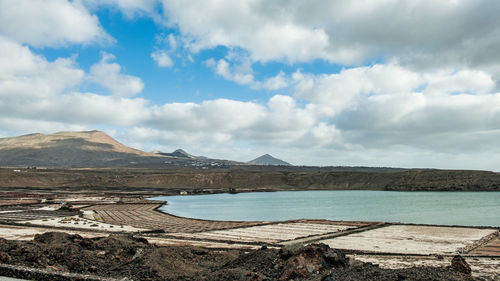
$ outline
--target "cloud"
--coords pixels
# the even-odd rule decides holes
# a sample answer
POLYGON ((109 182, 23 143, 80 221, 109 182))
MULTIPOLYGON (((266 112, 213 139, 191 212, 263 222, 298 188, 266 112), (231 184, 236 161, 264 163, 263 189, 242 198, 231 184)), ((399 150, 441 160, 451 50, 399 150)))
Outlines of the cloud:
MULTIPOLYGON (((447 69, 423 72, 395 64, 379 64, 367 67, 347 68, 336 74, 314 74, 297 71, 289 77, 280 73, 276 77, 287 81, 295 96, 275 95, 263 103, 251 101, 245 102, 227 99, 217 99, 194 103, 170 103, 155 105, 145 99, 128 97, 137 93, 143 87, 134 87, 138 80, 122 73, 121 67, 112 55, 107 54, 86 73, 78 67, 72 58, 61 58, 51 61, 34 53, 27 47, 0 37, 0 45, 3 51, 0 55, 0 130, 4 134, 12 132, 48 131, 51 125, 59 130, 88 129, 98 126, 112 127, 131 143, 148 143, 149 147, 189 147, 207 152, 203 148, 227 148, 227 155, 237 157, 250 156, 249 149, 278 151, 282 155, 291 155, 289 160, 295 163, 322 164, 335 164, 322 158, 335 153, 338 164, 376 165, 378 160, 386 165, 420 163, 429 165, 432 153, 438 153, 443 165, 452 163, 450 155, 472 151, 477 155, 488 149, 491 153, 499 152, 495 141, 500 135, 500 94, 496 92, 492 75, 488 72, 466 69, 458 71, 447 69), (89 81, 104 84, 114 95, 100 93, 82 92, 79 88, 89 81), (424 160, 411 162, 411 155, 426 155, 424 160), (294 158, 295 154, 301 155, 310 160, 294 158), (230 154, 240 151, 241 155, 230 154)), ((218 62, 212 60, 206 63, 216 68, 218 62)), ((477 160, 467 165, 482 167, 477 160)), ((464 159, 473 159, 473 156, 460 156, 464 159)))
POLYGON ((153 59, 159 67, 172 67, 174 64, 173 60, 170 57, 165 50, 158 50, 151 53, 152 60, 153 59))
POLYGON ((218 99, 205 101, 201 103, 171 103, 152 108, 153 115, 148 124, 165 130, 192 131, 199 131, 206 132, 207 134, 216 132, 227 133, 243 130, 251 126, 265 114, 265 109, 261 106, 252 102, 243 102, 225 99, 218 99))
MULTIPOLYGON (((228 158, 248 157, 252 150, 290 156, 285 159, 298 164, 383 165, 390 166, 499 167, 496 161, 484 162, 481 157, 500 153, 496 140, 500 137, 500 94, 497 87, 500 75, 497 50, 499 46, 497 4, 481 1, 364 1, 273 2, 265 1, 220 1, 215 6, 211 1, 189 2, 172 0, 163 2, 166 20, 180 32, 161 37, 150 54, 159 66, 172 67, 176 58, 187 49, 194 52, 225 45, 227 52, 223 58, 205 60, 205 64, 221 77, 256 90, 283 91, 278 95, 254 101, 241 101, 219 98, 197 102, 155 104, 147 99, 134 97, 144 89, 143 80, 126 72, 113 55, 105 53, 87 72, 79 67, 75 57, 48 59, 33 52, 30 47, 62 46, 70 44, 89 44, 109 39, 96 18, 87 9, 112 4, 129 17, 157 13, 154 1, 106 1, 104 5, 91 1, 49 1, 43 5, 35 0, 22 16, 15 10, 28 2, 21 1, 0 10, 0 130, 3 136, 13 132, 48 131, 52 126, 58 130, 89 129, 99 126, 111 127, 131 143, 148 143, 149 147, 189 147, 203 151, 222 150, 228 158), (267 62, 284 62, 293 67, 300 62, 313 62, 317 59, 345 64, 339 73, 278 72, 262 79, 252 70, 256 61, 265 68, 267 62), (102 87, 88 87, 89 81, 102 87), (361 65, 367 61, 379 62, 361 65)), ((2 7, 8 2, 0 0, 2 7)))
POLYGON ((59 58, 54 61, 49 61, 42 56, 33 54, 29 48, 0 37, 0 90, 0 117, 4 129, 8 128, 10 130, 20 124, 19 130, 26 131, 30 124, 28 120, 33 120, 31 127, 33 131, 37 131, 40 124, 54 124, 55 128, 62 128, 65 123, 68 128, 85 127, 103 123, 121 126, 129 125, 148 118, 147 100, 141 99, 133 99, 79 92, 79 87, 88 79, 95 79, 97 75, 122 83, 125 88, 131 79, 133 86, 137 78, 129 79, 130 77, 119 74, 120 67, 117 63, 109 64, 110 55, 104 55, 103 60, 96 65, 97 70, 90 75, 79 69, 72 58, 59 58), (103 69, 111 68, 111 71, 103 71, 103 69))
POLYGON ((295 92, 295 96, 309 101, 322 106, 329 111, 336 114, 353 104, 358 98, 363 96, 383 94, 408 93, 424 83, 419 74, 411 71, 395 64, 389 65, 380 65, 352 68, 343 70, 337 74, 305 75, 297 71, 293 76, 296 83, 295 92))
POLYGON ((288 87, 289 83, 287 78, 284 72, 280 71, 276 76, 267 79, 261 84, 264 89, 273 91, 282 89, 288 87))
POLYGON ((337 125, 348 137, 348 141, 361 144, 366 147, 389 147, 395 145, 402 145, 439 152, 457 153, 488 150, 493 151, 497 150, 493 140, 497 138, 500 131, 498 123, 500 116, 500 93, 477 95, 463 94, 434 96, 421 93, 413 93, 411 94, 387 95, 373 96, 359 103, 356 108, 345 112, 338 118, 337 125))
POLYGON ((307 100, 317 106, 318 111, 323 111, 330 121, 341 133, 343 140, 346 144, 356 145, 368 149, 392 149, 396 147, 410 147, 427 151, 458 153, 469 151, 497 150, 492 140, 496 139, 500 128, 498 124, 500 117, 500 94, 495 91, 495 84, 490 73, 468 70, 454 71, 444 70, 420 73, 396 65, 376 65, 371 67, 362 67, 344 70, 337 74, 325 75, 306 75, 299 73, 294 75, 297 82, 295 92, 297 97, 307 100), (386 83, 392 79, 401 83, 386 83))
POLYGON ((112 95, 128 97, 129 96, 133 96, 143 91, 144 85, 140 78, 134 76, 123 74, 121 72, 121 66, 117 63, 112 62, 115 58, 115 56, 104 52, 100 62, 92 66, 91 65, 89 80, 97 83, 108 89, 112 95))
POLYGON ((158 4, 158 0, 80 0, 87 6, 96 9, 103 6, 117 7, 126 17, 131 18, 142 15, 155 16, 156 12, 156 8, 158 4))
POLYGON ((267 61, 277 59, 286 59, 292 61, 305 61, 316 58, 324 51, 328 44, 328 36, 320 29, 312 29, 296 24, 289 18, 282 18, 279 14, 267 15, 259 1, 228 1, 220 2, 216 5, 210 1, 195 1, 187 4, 180 1, 163 1, 163 6, 167 20, 172 25, 177 25, 183 34, 187 36, 189 42, 188 47, 195 52, 204 49, 209 49, 219 45, 231 47, 240 47, 250 52, 252 59, 259 61, 267 61))
POLYGON ((55 47, 64 46, 70 44, 88 44, 98 42, 109 42, 113 40, 103 29, 95 15, 91 15, 87 9, 78 1, 54 0, 20 0, 16 1, 0 0, 0 34, 8 37, 20 43, 26 43, 33 46, 42 47, 46 46, 55 47))
POLYGON ((402 63, 420 67, 451 65, 456 66, 467 65, 476 66, 496 64, 500 58, 497 50, 500 46, 500 19, 497 15, 500 8, 500 3, 488 0, 472 1, 463 0, 449 1, 351 1, 347 0, 335 1, 282 1, 244 0, 235 2, 230 0, 211 0, 197 1, 163 0, 163 7, 166 19, 171 26, 177 26, 182 34, 190 38, 188 46, 195 52, 205 49, 211 49, 217 46, 236 47, 248 51, 252 60, 264 62, 269 61, 308 62, 318 59, 349 65, 355 65, 371 60, 383 58, 387 59, 398 58, 402 63))
POLYGON ((13 97, 18 98, 37 98, 52 97, 60 93, 78 86, 83 80, 85 75, 83 71, 77 68, 73 58, 59 58, 52 62, 47 61, 44 57, 33 54, 29 48, 18 44, 0 36, 0 67, 0 97, 5 100, 13 97))
POLYGON ((276 76, 267 78, 263 81, 259 81, 255 79, 251 61, 247 54, 233 50, 223 59, 216 60, 212 58, 204 61, 205 66, 213 70, 218 75, 225 79, 241 85, 246 85, 255 90, 260 90, 264 89, 270 91, 275 91, 288 87, 290 80, 284 72, 280 71, 276 76))
POLYGON ((231 66, 227 60, 223 59, 216 61, 212 58, 205 61, 205 65, 210 68, 214 70, 217 74, 228 80, 233 81, 238 84, 245 85, 250 85, 254 83, 254 78, 250 64, 248 61, 236 66, 231 66))
MULTIPOLYGON (((258 142, 269 140, 280 142, 285 138, 288 143, 301 137, 314 127, 315 110, 311 108, 301 109, 290 96, 275 96, 264 105, 253 102, 244 102, 226 99, 207 100, 200 103, 169 103, 161 105, 150 105, 148 100, 126 97, 138 92, 143 86, 137 78, 123 74, 120 65, 114 61, 114 56, 104 53, 101 60, 90 68, 90 72, 86 73, 77 67, 72 59, 58 59, 50 62, 41 56, 33 54, 29 48, 3 38, 0 44, 5 51, 0 56, 0 61, 11 62, 3 64, 0 68, 1 79, 0 88, 0 124, 24 124, 19 129, 24 132, 29 126, 28 120, 39 120, 32 124, 52 124, 61 130, 65 123, 69 129, 105 125, 109 126, 145 128, 144 131, 161 131, 183 140, 193 137, 214 144, 245 141, 258 142), (85 80, 99 83, 111 91, 113 96, 79 91, 79 87, 85 84, 85 80), (18 64, 12 63, 14 56, 18 64)), ((3 130, 14 130, 12 126, 3 126, 3 130)))
MULTIPOLYGON (((14 132, 18 135, 26 134, 30 134, 35 132, 40 133, 53 133, 57 131, 77 131, 91 130, 95 129, 84 125, 74 124, 69 124, 64 122, 35 120, 30 118, 25 119, 23 118, 18 118, 0 117, 0 130, 4 130, 10 132, 14 132)), ((6 137, 12 137, 12 133, 4 135, 6 137)))

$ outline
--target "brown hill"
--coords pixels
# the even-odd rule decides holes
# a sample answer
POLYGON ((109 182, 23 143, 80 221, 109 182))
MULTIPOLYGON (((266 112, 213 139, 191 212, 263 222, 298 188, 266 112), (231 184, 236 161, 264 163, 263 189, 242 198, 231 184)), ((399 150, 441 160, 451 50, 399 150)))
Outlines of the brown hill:
POLYGON ((280 159, 278 159, 268 154, 266 154, 259 157, 248 162, 247 163, 252 165, 256 165, 275 166, 291 166, 291 164, 280 159))
POLYGON ((101 131, 87 131, 85 132, 60 132, 53 134, 32 134, 8 138, 0 138, 0 166, 17 166, 68 167, 96 167, 119 166, 134 162, 139 159, 152 159, 160 157, 152 153, 148 153, 125 146, 101 131))

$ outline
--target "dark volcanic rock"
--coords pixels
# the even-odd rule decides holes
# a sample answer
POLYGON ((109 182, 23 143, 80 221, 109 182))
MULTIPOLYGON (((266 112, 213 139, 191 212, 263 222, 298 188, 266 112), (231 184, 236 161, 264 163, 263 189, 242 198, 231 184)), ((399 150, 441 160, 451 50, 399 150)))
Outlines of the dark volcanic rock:
POLYGON ((326 269, 334 267, 344 267, 348 265, 348 260, 343 253, 338 250, 332 249, 327 245, 323 244, 311 244, 299 250, 297 254, 289 258, 286 264, 283 272, 279 280, 290 280, 296 278, 304 278, 316 273, 316 274, 326 269))
MULTIPOLYGON (((456 257, 456 266, 439 268, 421 267, 393 270, 380 268, 376 265, 360 262, 349 264, 343 253, 322 244, 291 248, 280 252, 275 249, 263 249, 251 251, 227 250, 227 251, 204 249, 189 246, 179 247, 159 247, 147 243, 142 239, 137 239, 128 235, 113 235, 102 238, 81 238, 80 236, 61 233, 48 233, 37 236, 34 241, 20 241, 0 240, 0 261, 9 266, 25 266, 42 270, 49 270, 53 272, 87 274, 98 276, 132 280, 261 280, 312 280, 317 281, 326 280, 330 281, 351 280, 403 280, 412 281, 437 280, 450 281, 454 280, 469 281, 475 280, 471 275, 463 273, 464 261, 456 257)), ((68 278, 56 279, 53 275, 49 278, 33 278, 37 280, 85 280, 68 278)), ((0 274, 8 274, 4 267, 0 267, 0 274)), ((17 273, 11 275, 24 276, 17 273)))
POLYGON ((455 255, 451 261, 451 263, 450 268, 455 271, 460 272, 466 274, 471 274, 471 270, 470 266, 465 260, 462 256, 458 255, 455 255))

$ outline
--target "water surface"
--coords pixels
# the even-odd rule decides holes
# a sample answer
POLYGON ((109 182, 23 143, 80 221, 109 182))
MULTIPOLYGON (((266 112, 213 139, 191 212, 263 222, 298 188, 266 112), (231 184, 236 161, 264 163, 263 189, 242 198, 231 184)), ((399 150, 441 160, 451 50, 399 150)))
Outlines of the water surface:
POLYGON ((174 215, 202 219, 244 221, 254 220, 275 221, 306 218, 313 219, 398 222, 407 223, 479 226, 500 226, 500 192, 407 192, 385 191, 284 191, 282 192, 258 192, 248 193, 158 197, 152 199, 168 201, 168 205, 161 206, 160 210, 174 215))

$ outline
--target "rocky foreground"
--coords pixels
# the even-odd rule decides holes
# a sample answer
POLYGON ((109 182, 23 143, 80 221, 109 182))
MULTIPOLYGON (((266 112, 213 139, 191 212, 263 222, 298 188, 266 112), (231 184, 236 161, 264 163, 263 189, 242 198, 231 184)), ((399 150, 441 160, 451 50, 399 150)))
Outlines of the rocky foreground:
POLYGON ((161 247, 149 244, 147 240, 125 235, 114 235, 104 238, 83 238, 78 235, 71 235, 63 233, 50 232, 36 236, 33 241, 24 242, 0 239, 0 264, 19 265, 56 271, 76 273, 130 280, 326 280, 330 281, 335 280, 476 280, 470 274, 470 268, 464 260, 457 256, 449 267, 418 267, 394 270, 380 268, 374 264, 361 262, 346 258, 344 254, 323 244, 315 244, 303 247, 295 245, 282 249, 269 249, 265 247, 252 251, 230 250, 219 251, 193 247, 161 247))

